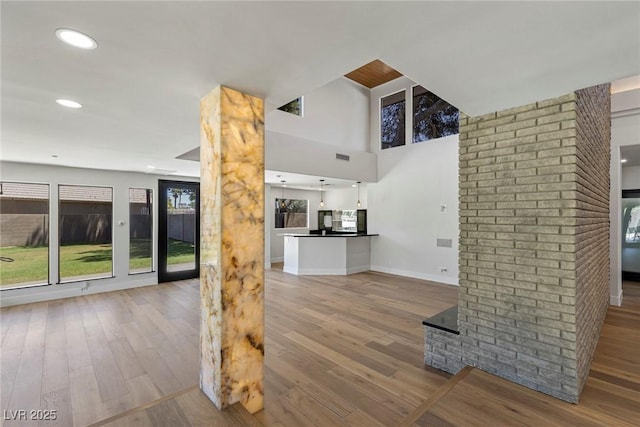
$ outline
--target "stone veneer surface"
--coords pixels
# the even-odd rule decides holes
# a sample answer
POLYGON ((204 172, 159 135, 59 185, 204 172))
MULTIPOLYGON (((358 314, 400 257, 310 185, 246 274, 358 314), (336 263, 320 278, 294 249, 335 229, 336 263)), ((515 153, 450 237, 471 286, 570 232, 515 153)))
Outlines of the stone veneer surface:
POLYGON ((608 216, 609 190, 610 98, 608 85, 601 85, 564 96, 478 117, 460 117, 460 246, 459 337, 441 334, 427 328, 425 333, 433 342, 427 343, 425 357, 438 364, 447 363, 449 372, 456 372, 464 365, 474 366, 526 386, 571 402, 577 401, 588 372, 608 303, 609 233, 608 216))
POLYGON ((201 359, 200 388, 220 409, 237 402, 241 403, 251 414, 263 408, 264 308, 264 115, 262 100, 225 87, 218 87, 201 99, 201 247, 200 272, 201 322, 200 341, 201 359))

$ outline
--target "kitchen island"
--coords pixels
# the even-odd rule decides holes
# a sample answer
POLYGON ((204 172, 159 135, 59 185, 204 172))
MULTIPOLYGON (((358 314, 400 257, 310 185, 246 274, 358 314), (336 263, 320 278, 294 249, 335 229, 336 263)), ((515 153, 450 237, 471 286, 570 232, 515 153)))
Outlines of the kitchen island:
POLYGON ((323 235, 319 234, 284 234, 284 263, 283 272, 299 275, 346 275, 370 270, 370 239, 378 234, 332 234, 323 235))

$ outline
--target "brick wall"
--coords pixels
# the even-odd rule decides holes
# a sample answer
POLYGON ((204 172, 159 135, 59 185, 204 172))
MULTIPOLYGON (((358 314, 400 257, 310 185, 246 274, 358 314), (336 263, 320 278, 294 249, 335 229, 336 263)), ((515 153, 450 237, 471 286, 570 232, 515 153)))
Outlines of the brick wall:
POLYGON ((460 117, 460 278, 459 304, 460 354, 463 363, 477 367, 526 386, 575 403, 587 374, 608 301, 608 229, 609 145, 610 121, 608 84, 560 97, 478 117, 460 117))
POLYGON ((458 335, 425 325, 425 364, 438 369, 454 374, 461 370, 465 365, 462 361, 462 352, 461 341, 458 335))
POLYGON ((604 319, 608 305, 609 286, 609 217, 610 141, 611 137, 610 116, 610 92, 608 84, 582 90, 577 92, 576 112, 576 145, 577 149, 576 164, 577 182, 576 197, 578 210, 576 214, 576 304, 577 362, 578 392, 582 389, 589 372, 590 362, 599 337, 600 327, 604 319))

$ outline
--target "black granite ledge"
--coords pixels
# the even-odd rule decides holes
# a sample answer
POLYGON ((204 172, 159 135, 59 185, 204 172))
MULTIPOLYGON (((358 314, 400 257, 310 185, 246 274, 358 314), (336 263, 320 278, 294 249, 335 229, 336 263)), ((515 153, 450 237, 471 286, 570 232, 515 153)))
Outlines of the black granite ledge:
POLYGON ((322 238, 326 237, 330 238, 335 237, 366 237, 379 236, 379 234, 373 234, 351 233, 330 233, 324 235, 318 234, 304 234, 288 233, 284 236, 297 237, 307 237, 322 238))
POLYGON ((458 327, 458 306, 456 305, 433 316, 428 318, 423 321, 423 325, 435 328, 458 335, 460 334, 458 327))

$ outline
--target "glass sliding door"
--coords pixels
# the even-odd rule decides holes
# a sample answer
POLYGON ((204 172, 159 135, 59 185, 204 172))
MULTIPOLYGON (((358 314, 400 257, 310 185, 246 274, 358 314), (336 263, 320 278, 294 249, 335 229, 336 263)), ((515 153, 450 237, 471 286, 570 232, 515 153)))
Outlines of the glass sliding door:
POLYGON ((158 275, 160 282, 178 280, 199 277, 199 183, 176 181, 168 181, 160 180, 159 185, 159 204, 158 275))

